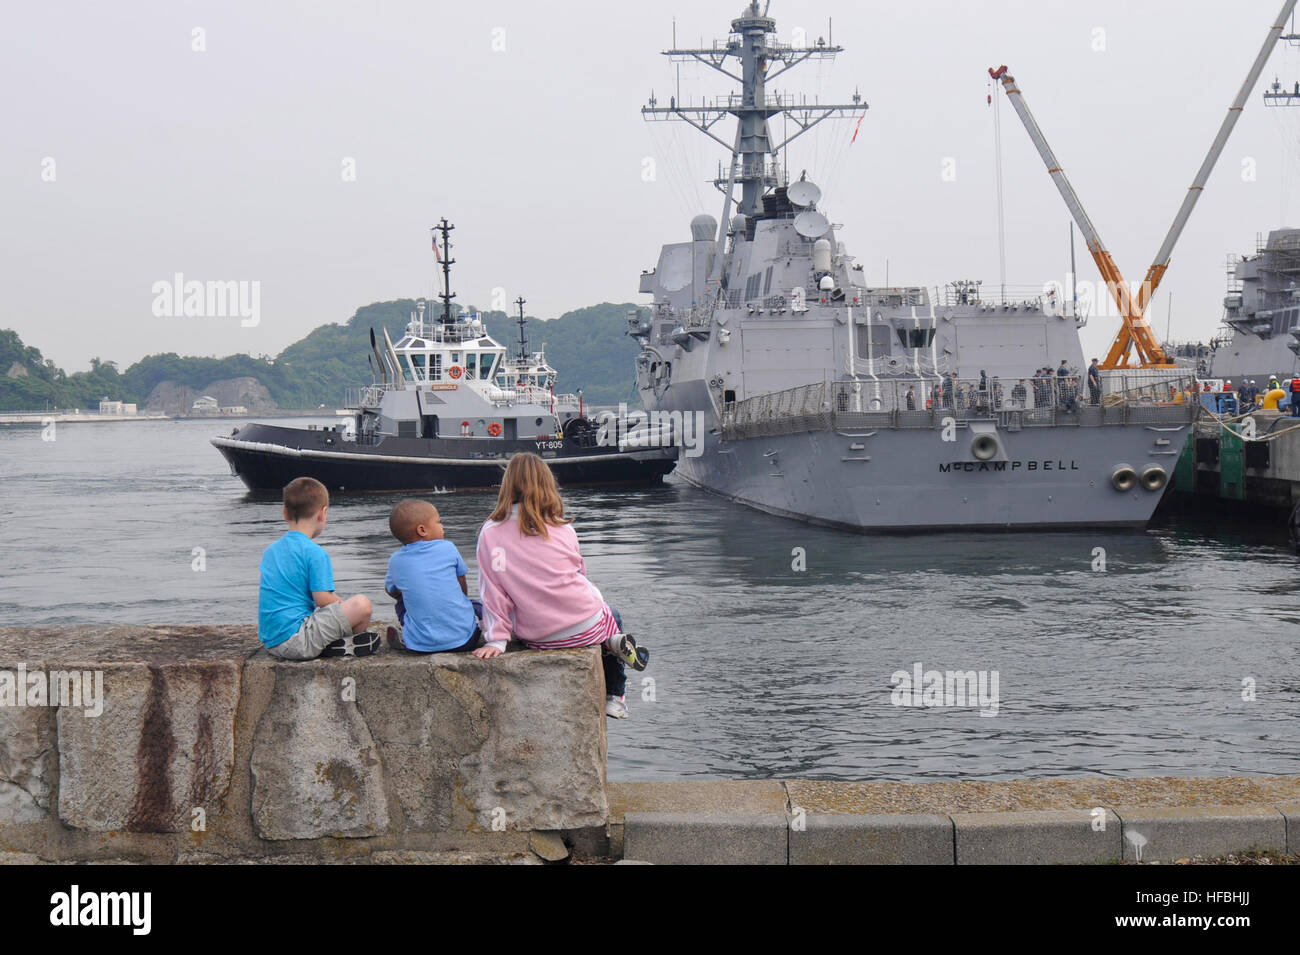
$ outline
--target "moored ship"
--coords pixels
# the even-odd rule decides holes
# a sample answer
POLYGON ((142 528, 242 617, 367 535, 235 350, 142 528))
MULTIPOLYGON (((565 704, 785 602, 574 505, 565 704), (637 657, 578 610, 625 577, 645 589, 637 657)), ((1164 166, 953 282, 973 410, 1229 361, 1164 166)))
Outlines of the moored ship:
POLYGON ((588 416, 580 394, 555 394, 556 373, 542 350, 529 352, 522 336, 523 303, 520 299, 521 351, 517 357, 488 335, 480 315, 451 311, 449 226, 442 220, 443 314, 432 315, 425 300, 419 300, 402 337, 394 345, 385 330, 382 343, 371 330, 371 345, 378 382, 349 391, 349 424, 303 428, 254 423, 211 441, 251 490, 278 490, 297 476, 315 477, 333 491, 461 490, 496 486, 511 455, 525 450, 543 456, 563 486, 656 484, 675 466, 676 450, 631 434, 611 444, 588 416))
POLYGON ((702 62, 740 82, 740 92, 697 107, 651 103, 641 111, 647 119, 685 120, 708 134, 728 114, 738 122, 732 154, 716 183, 724 196, 721 221, 701 214, 690 223, 689 240, 664 245, 654 269, 641 275, 640 291, 652 296, 650 318, 631 317, 628 330, 643 346, 636 365, 638 389, 648 410, 704 413, 709 423, 702 454, 680 459, 676 474, 703 489, 765 512, 854 531, 1139 526, 1150 520, 1185 442, 1196 404, 1186 399, 1192 377, 1169 372, 1115 371, 1090 388, 1073 305, 1049 293, 1017 300, 985 293, 978 281, 954 281, 938 295, 923 287, 869 287, 823 207, 821 190, 805 174, 793 181, 777 159, 789 142, 824 119, 861 117, 865 108, 856 94, 848 104, 815 104, 766 89, 772 79, 808 60, 835 56, 840 48, 821 40, 807 48, 778 43, 775 22, 755 0, 732 23, 728 39, 709 48, 667 51, 675 59, 702 62), (780 143, 773 139, 769 120, 785 113, 795 132, 780 143))

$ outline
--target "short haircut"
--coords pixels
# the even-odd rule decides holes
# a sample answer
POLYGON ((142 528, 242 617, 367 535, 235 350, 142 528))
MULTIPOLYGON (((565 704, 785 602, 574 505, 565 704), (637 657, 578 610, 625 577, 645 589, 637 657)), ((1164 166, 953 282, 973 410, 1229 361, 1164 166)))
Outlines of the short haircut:
POLYGON ((283 503, 288 521, 295 522, 314 516, 322 508, 329 504, 328 490, 320 481, 309 477, 300 477, 287 484, 283 490, 283 503))
POLYGON ((392 509, 389 520, 390 531, 397 540, 403 544, 410 543, 416 539, 416 528, 426 517, 429 511, 434 510, 433 505, 419 499, 407 498, 399 501, 392 509))

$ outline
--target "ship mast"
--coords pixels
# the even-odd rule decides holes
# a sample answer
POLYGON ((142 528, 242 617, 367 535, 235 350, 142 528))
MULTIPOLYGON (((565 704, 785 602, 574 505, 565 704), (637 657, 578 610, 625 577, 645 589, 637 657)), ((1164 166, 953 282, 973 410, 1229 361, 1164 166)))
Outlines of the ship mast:
MULTIPOLYGON (((820 37, 813 46, 784 45, 776 40, 776 21, 767 15, 769 4, 752 0, 739 17, 731 22, 731 34, 723 44, 715 40, 713 47, 672 49, 663 52, 674 62, 699 61, 739 84, 741 90, 695 106, 686 106, 674 95, 668 107, 659 107, 653 94, 641 113, 647 121, 686 121, 730 152, 729 168, 720 171, 713 184, 725 195, 722 220, 719 224, 718 244, 721 248, 728 226, 735 183, 741 186, 738 212, 751 217, 761 212, 763 195, 788 180, 777 162, 768 160, 805 132, 828 118, 852 118, 867 108, 856 91, 849 104, 821 104, 795 100, 794 96, 767 92, 767 83, 809 59, 830 59, 843 49, 820 37), (796 130, 780 142, 774 144, 769 126, 770 117, 785 114, 796 130), (714 132, 714 127, 728 115, 737 117, 736 136, 731 143, 714 132), (739 60, 739 73, 728 58, 739 60)), ((722 256, 718 257, 709 285, 717 288, 722 256)))
POLYGON ((515 301, 519 309, 519 315, 517 322, 519 329, 519 334, 520 358, 527 360, 527 342, 524 331, 525 325, 524 306, 527 302, 522 297, 518 297, 515 301))
MULTIPOLYGON (((456 261, 450 257, 450 251, 449 232, 456 228, 443 217, 438 224, 431 231, 440 232, 442 236, 442 252, 438 257, 441 263, 443 274, 443 292, 438 296, 443 302, 443 311, 442 324, 447 325, 454 324, 451 315, 451 299, 455 297, 455 293, 450 293, 450 266, 456 261)), ((438 252, 436 236, 434 242, 434 251, 438 252)))

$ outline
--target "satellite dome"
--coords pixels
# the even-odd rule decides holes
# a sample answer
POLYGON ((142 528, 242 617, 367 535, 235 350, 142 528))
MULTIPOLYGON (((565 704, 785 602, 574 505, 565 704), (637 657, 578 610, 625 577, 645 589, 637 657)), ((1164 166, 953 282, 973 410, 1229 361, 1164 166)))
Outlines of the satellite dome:
POLYGON ((717 220, 709 214, 701 214, 694 217, 690 224, 692 239, 696 241, 712 240, 717 234, 717 220))
POLYGON ((731 221, 731 232, 738 233, 744 232, 747 226, 747 218, 742 214, 737 214, 731 221))

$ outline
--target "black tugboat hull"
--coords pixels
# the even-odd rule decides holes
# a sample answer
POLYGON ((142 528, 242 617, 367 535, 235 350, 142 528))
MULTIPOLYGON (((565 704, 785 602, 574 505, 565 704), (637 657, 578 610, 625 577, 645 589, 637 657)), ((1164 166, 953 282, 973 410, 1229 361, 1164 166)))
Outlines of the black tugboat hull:
POLYGON ((386 437, 372 446, 345 440, 336 429, 304 429, 252 424, 212 441, 230 465, 232 471, 252 491, 279 491, 296 477, 314 477, 332 491, 379 492, 486 489, 498 486, 509 456, 524 450, 539 454, 548 462, 561 486, 658 484, 676 464, 676 448, 616 449, 599 447, 580 447, 570 440, 430 439, 386 437))

